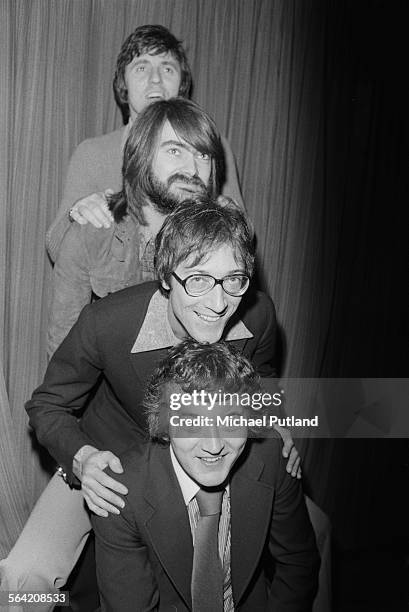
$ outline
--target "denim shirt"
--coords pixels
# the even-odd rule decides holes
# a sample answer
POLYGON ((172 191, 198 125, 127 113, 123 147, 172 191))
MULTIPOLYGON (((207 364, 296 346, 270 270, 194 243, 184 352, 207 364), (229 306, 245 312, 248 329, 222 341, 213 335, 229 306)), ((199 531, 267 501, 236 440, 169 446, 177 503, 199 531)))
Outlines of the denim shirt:
POLYGON ((128 215, 121 222, 112 224, 110 228, 96 228, 89 224, 83 226, 76 223, 72 224, 65 236, 54 267, 52 287, 52 298, 49 322, 47 351, 50 356, 63 340, 77 319, 83 307, 92 301, 129 286, 155 279, 153 263, 154 240, 149 240, 138 222, 128 215))

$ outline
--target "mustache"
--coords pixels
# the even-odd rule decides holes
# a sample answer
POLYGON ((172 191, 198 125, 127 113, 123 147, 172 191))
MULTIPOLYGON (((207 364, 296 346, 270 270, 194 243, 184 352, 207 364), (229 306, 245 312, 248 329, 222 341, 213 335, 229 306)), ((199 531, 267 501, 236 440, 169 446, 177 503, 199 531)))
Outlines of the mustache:
POLYGON ((181 173, 175 173, 167 179, 167 186, 169 187, 175 182, 180 182, 184 183, 188 185, 195 186, 200 188, 204 191, 206 191, 206 186, 202 180, 197 176, 188 176, 181 173))

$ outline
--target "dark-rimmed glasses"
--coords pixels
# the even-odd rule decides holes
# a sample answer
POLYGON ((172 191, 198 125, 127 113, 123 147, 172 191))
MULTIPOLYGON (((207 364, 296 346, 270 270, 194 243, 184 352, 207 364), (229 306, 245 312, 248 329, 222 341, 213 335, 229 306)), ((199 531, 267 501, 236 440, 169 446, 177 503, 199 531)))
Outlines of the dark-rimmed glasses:
POLYGON ((242 296, 248 289, 250 282, 250 278, 244 274, 235 274, 219 279, 207 274, 196 274, 190 275, 184 279, 181 279, 176 273, 172 272, 172 276, 182 285, 187 295, 194 297, 198 297, 204 295, 213 289, 215 285, 220 284, 225 292, 229 295, 236 297, 242 296))

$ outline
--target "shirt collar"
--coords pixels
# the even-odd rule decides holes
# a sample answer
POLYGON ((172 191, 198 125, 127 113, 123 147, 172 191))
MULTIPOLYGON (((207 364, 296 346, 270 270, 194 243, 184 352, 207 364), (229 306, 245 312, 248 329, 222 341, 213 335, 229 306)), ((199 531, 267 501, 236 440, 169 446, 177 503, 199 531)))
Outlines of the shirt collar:
MULTIPOLYGON (((179 341, 173 332, 168 319, 168 299, 157 290, 153 295, 148 306, 146 315, 134 344, 130 353, 138 353, 165 348, 176 345, 179 341)), ((244 339, 253 337, 253 335, 247 328, 241 320, 237 320, 230 328, 224 339, 227 341, 244 339)))
POLYGON ((181 489, 184 500, 186 506, 188 506, 190 502, 196 495, 200 489, 199 485, 192 479, 188 475, 181 466, 179 462, 174 453, 172 446, 170 444, 170 454, 173 468, 181 489))
POLYGON ((146 315, 135 342, 130 353, 137 353, 160 349, 176 345, 179 341, 173 332, 170 325, 167 312, 168 306, 168 301, 158 290, 153 294, 149 303, 146 315))
MULTIPOLYGON (((179 484, 181 489, 184 500, 186 506, 188 506, 200 489, 200 487, 185 471, 180 464, 175 454, 171 445, 170 446, 170 454, 173 468, 179 484)), ((228 496, 230 495, 230 485, 231 484, 227 483, 225 490, 228 496)))

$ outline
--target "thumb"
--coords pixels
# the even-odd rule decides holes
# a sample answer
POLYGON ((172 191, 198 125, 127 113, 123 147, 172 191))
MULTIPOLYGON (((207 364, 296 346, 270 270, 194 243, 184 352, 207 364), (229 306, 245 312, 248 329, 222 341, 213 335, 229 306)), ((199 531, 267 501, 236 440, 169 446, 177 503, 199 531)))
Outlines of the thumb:
POLYGON ((120 461, 119 458, 112 454, 108 461, 109 468, 114 472, 119 474, 124 472, 120 461))

